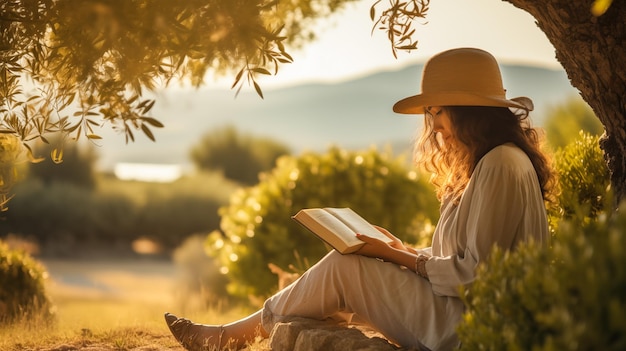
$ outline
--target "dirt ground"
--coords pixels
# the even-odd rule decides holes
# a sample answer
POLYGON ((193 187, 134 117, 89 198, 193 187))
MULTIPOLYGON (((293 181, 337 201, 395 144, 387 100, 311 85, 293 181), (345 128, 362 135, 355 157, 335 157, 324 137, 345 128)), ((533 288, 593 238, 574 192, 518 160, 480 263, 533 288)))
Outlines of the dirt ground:
POLYGON ((101 343, 85 344, 81 342, 73 344, 62 344, 37 350, 38 351, 170 351, 177 350, 184 351, 183 347, 175 346, 164 346, 168 341, 163 338, 169 338, 169 335, 154 335, 152 343, 148 340, 145 345, 127 348, 128 347, 122 347, 122 348, 114 343, 101 343))

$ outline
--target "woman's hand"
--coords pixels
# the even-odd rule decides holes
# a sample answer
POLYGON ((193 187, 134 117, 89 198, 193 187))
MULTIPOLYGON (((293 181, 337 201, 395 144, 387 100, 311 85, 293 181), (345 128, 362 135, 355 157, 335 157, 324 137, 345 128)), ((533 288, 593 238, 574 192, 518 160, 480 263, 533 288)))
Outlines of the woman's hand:
POLYGON ((409 267, 414 266, 416 255, 416 251, 404 245, 402 241, 396 237, 387 230, 381 227, 375 226, 379 231, 392 240, 391 244, 362 234, 357 234, 356 237, 366 243, 354 253, 357 254, 369 257, 381 259, 388 262, 392 262, 402 266, 409 267))
POLYGON ((365 256, 375 258, 379 258, 385 260, 389 258, 391 254, 395 249, 389 244, 385 242, 369 236, 360 234, 356 234, 357 238, 366 243, 361 248, 353 253, 365 256))
POLYGON ((401 240, 392 234, 386 229, 385 228, 374 225, 375 228, 383 234, 392 240, 392 243, 388 244, 393 248, 400 250, 408 251, 408 250, 401 240))
POLYGON ((413 270, 417 256, 416 252, 404 246, 400 240, 396 238, 387 231, 380 230, 381 232, 391 238, 393 242, 389 243, 361 234, 356 234, 357 238, 365 242, 365 244, 358 250, 353 253, 365 256, 380 259, 387 262, 391 262, 401 266, 403 266, 413 270))
POLYGON ((385 242, 365 235, 357 234, 357 238, 367 243, 354 253, 366 256, 386 260, 393 255, 393 251, 399 250, 400 251, 409 251, 400 239, 396 237, 384 228, 374 225, 375 228, 387 237, 391 239, 390 243, 385 242))

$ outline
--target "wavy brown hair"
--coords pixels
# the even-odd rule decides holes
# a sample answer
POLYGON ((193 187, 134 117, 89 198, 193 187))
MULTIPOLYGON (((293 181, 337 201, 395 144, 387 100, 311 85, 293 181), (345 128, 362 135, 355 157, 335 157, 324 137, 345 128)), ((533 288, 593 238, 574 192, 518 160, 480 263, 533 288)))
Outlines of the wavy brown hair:
POLYGON ((505 107, 467 106, 448 106, 443 108, 449 113, 456 145, 444 145, 433 128, 433 118, 427 110, 425 114, 424 129, 415 146, 415 160, 417 164, 432 173, 431 181, 435 185, 439 199, 452 196, 455 202, 458 202, 479 160, 489 151, 499 145, 510 142, 515 144, 527 154, 537 174, 543 197, 547 201, 553 201, 555 182, 555 178, 549 158, 541 149, 541 139, 537 129, 531 127, 527 111, 521 110, 514 112, 505 107))

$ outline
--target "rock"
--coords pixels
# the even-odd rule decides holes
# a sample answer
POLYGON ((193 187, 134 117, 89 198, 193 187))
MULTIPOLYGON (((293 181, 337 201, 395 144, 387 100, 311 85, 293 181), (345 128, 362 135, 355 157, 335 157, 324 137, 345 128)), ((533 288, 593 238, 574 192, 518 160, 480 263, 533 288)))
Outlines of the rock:
POLYGON ((295 317, 287 321, 276 324, 270 335, 269 343, 271 351, 343 351, 347 350, 356 351, 390 351, 409 350, 400 348, 391 343, 380 334, 365 327, 348 326, 334 323, 295 317))

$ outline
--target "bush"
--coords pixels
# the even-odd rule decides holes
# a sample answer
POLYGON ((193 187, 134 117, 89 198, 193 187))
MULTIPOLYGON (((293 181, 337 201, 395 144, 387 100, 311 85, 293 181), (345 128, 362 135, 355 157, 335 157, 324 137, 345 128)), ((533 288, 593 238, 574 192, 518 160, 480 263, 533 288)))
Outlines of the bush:
POLYGON ((609 171, 604 158, 603 153, 599 146, 599 137, 581 132, 578 138, 564 148, 560 148, 555 154, 555 169, 558 175, 560 186, 559 203, 560 213, 551 213, 551 217, 570 219, 577 218, 584 222, 596 217, 599 212, 611 205, 612 199, 609 193, 610 185, 609 171))
POLYGON ((48 319, 53 317, 52 309, 52 305, 45 291, 44 280, 47 274, 41 264, 36 261, 22 250, 11 250, 6 243, 0 241, 0 325, 37 317, 48 319))
POLYGON ((16 195, 12 202, 11 209, 4 214, 3 219, 0 223, 0 234, 14 233, 33 238, 41 245, 44 252, 55 254, 76 254, 76 245, 84 244, 105 243, 109 244, 130 242, 135 234, 128 219, 134 218, 137 211, 136 206, 127 198, 121 195, 107 192, 94 192, 81 186, 65 182, 54 182, 45 186, 41 181, 32 179, 19 184, 15 188, 16 195))
POLYGON ((290 152, 287 146, 270 139, 256 137, 239 133, 234 127, 228 126, 206 134, 197 145, 191 149, 191 159, 199 170, 221 170, 226 178, 248 185, 257 184, 259 172, 270 171, 274 166, 277 158, 290 152))
POLYGON ((115 249, 119 253, 131 254, 130 243, 137 238, 153 239, 168 248, 177 246, 188 236, 200 232, 206 233, 219 228, 218 208, 228 202, 228 198, 237 186, 217 174, 196 174, 167 184, 123 181, 104 177, 99 178, 98 187, 92 190, 66 182, 55 182, 45 185, 40 181, 31 179, 19 184, 14 188, 16 196, 12 199, 11 209, 0 216, 0 237, 11 233, 35 239, 41 246, 44 254, 61 255, 74 255, 81 252, 76 246, 90 246, 99 249, 115 249))
POLYGON ((350 152, 332 147, 326 154, 306 153, 299 157, 281 157, 273 171, 263 175, 258 185, 238 191, 231 198, 229 206, 220 209, 222 235, 214 234, 208 239, 212 246, 210 251, 219 257, 231 280, 230 291, 233 295, 245 297, 249 295, 263 296, 271 292, 276 286, 276 278, 266 266, 271 262, 285 269, 291 264, 307 265, 320 259, 328 250, 319 239, 295 223, 291 218, 299 209, 313 207, 351 207, 373 223, 383 226, 405 241, 415 243, 431 235, 432 225, 438 217, 438 203, 430 184, 415 172, 409 170, 401 159, 391 159, 389 155, 380 153, 373 149, 365 152, 350 152), (408 230, 417 226, 423 230, 408 230))
POLYGON ((458 330, 463 350, 621 350, 626 348, 626 239, 626 202, 616 213, 611 210, 613 204, 610 192, 608 171, 596 138, 582 132, 579 139, 556 153, 555 162, 561 188, 559 199, 560 213, 551 213, 553 223, 559 223, 551 246, 540 247, 533 244, 522 246, 512 253, 494 249, 488 261, 477 270, 478 278, 466 293, 465 302, 468 309, 458 330))
POLYGON ((148 194, 149 201, 141 207, 135 228, 137 234, 155 239, 169 247, 174 247, 180 244, 190 235, 201 232, 206 233, 218 228, 219 224, 218 207, 224 204, 196 192, 181 193, 171 192, 157 193, 148 194))
POLYGON ((560 350, 626 350, 626 249, 626 203, 610 219, 603 216, 582 226, 579 221, 565 223, 560 226, 552 247, 525 246, 513 253, 504 253, 496 249, 486 264, 480 267, 478 273, 479 279, 474 283, 466 297, 467 312, 458 330, 463 350, 560 350))
POLYGON ((555 148, 565 147, 571 143, 576 139, 579 132, 581 132, 595 136, 601 135, 604 129, 603 125, 585 101, 579 96, 574 96, 562 104, 552 107, 548 113, 548 117, 544 124, 549 143, 555 148))
POLYGON ((219 207, 228 203, 228 197, 239 187, 232 182, 225 179, 220 174, 210 173, 200 173, 194 176, 184 177, 170 184, 145 184, 144 199, 141 203, 135 228, 135 233, 155 239, 169 247, 174 247, 181 244, 188 236, 198 233, 208 233, 219 228, 220 219, 218 213, 219 207))

